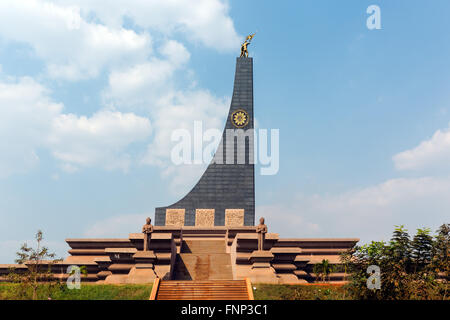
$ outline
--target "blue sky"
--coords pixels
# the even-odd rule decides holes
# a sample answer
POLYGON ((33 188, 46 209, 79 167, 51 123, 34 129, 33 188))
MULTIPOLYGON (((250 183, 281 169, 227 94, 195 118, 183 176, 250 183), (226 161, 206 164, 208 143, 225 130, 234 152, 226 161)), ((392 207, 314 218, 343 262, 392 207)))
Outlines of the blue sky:
POLYGON ((410 231, 423 226, 435 229, 450 218, 450 39, 449 2, 444 0, 427 1, 237 1, 205 0, 193 2, 182 0, 127 1, 127 8, 119 1, 83 0, 4 0, 0 7, 0 263, 11 263, 21 242, 32 238, 37 229, 42 229, 50 247, 62 256, 66 255, 65 237, 125 237, 139 228, 147 215, 154 217, 154 208, 172 203, 189 190, 200 176, 205 166, 177 167, 170 163, 170 131, 184 127, 190 129, 194 120, 203 120, 211 128, 223 128, 232 90, 235 62, 240 43, 247 34, 258 31, 249 50, 254 62, 255 116, 259 127, 280 129, 280 171, 274 176, 256 176, 256 203, 258 216, 265 216, 270 230, 286 237, 360 237, 363 241, 388 239, 395 224, 404 224, 410 231), (370 30, 366 27, 367 7, 373 4, 380 6, 382 30, 370 30))

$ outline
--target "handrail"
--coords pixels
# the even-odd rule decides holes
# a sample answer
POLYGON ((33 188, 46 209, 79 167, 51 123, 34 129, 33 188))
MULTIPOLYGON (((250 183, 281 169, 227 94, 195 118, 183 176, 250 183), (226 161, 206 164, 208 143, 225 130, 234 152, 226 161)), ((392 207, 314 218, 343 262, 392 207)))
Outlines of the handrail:
POLYGON ((152 289, 151 294, 149 300, 156 300, 156 298, 159 288, 160 282, 160 278, 155 278, 152 289))
POLYGON ((249 278, 245 278, 246 283, 247 287, 248 296, 249 300, 254 300, 253 290, 252 287, 251 282, 249 278))

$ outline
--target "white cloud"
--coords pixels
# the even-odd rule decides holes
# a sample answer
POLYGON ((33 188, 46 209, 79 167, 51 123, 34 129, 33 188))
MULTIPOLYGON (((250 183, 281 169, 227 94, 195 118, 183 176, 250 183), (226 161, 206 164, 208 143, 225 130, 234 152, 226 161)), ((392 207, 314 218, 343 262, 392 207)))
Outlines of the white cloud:
POLYGON ((48 73, 52 77, 73 80, 96 77, 103 68, 126 64, 132 61, 144 61, 151 50, 151 40, 148 33, 137 34, 136 32, 119 27, 112 28, 99 24, 88 22, 81 17, 79 8, 74 2, 73 6, 62 7, 46 1, 36 0, 1 0, 0 5, 0 36, 11 41, 29 44, 33 49, 38 57, 45 61, 48 73))
POLYGON ((14 173, 25 172, 38 162, 37 149, 44 145, 44 137, 50 133, 50 124, 52 120, 59 115, 63 107, 62 105, 54 102, 48 97, 49 91, 31 78, 26 77, 19 79, 12 79, 5 81, 0 81, 0 136, 2 137, 0 141, 0 178, 14 173))
POLYGON ((136 25, 160 32, 168 37, 180 32, 193 42, 198 42, 205 46, 223 51, 228 50, 239 50, 240 39, 235 30, 233 22, 229 15, 228 0, 153 0, 149 1, 133 0, 127 0, 126 5, 120 0, 109 0, 106 6, 103 0, 53 0, 53 2, 67 6, 75 5, 81 7, 84 12, 90 12, 108 26, 116 28, 121 26, 125 16, 132 19, 136 25))
MULTIPOLYGON (((96 77, 102 72, 108 73, 108 86, 102 91, 103 111, 98 111, 89 117, 73 114, 62 114, 60 110, 43 121, 43 128, 34 136, 28 135, 33 143, 26 143, 30 165, 37 161, 36 147, 44 145, 60 162, 60 167, 67 172, 74 172, 83 167, 98 166, 109 169, 118 168, 127 170, 134 157, 126 151, 130 144, 141 141, 151 133, 148 120, 130 113, 120 113, 106 110, 139 111, 149 116, 154 124, 154 136, 141 163, 162 166, 162 175, 174 181, 174 185, 184 185, 180 167, 172 168, 169 161, 170 149, 170 136, 173 129, 184 128, 192 130, 194 120, 204 121, 209 127, 222 128, 228 101, 214 96, 207 91, 196 87, 196 82, 189 77, 193 72, 186 67, 191 55, 182 43, 172 39, 181 35, 189 41, 220 50, 239 50, 239 38, 231 20, 227 1, 215 0, 200 0, 195 2, 184 0, 156 0, 150 1, 130 0, 125 6, 123 1, 110 0, 106 6, 104 1, 42 0, 5 0, 0 2, 0 38, 29 45, 37 56, 44 62, 48 76, 59 79, 76 80, 96 77), (135 26, 132 30, 124 24, 125 19, 135 26), (157 46, 153 51, 153 38, 157 46), (180 81, 189 80, 178 87, 180 81)), ((193 175, 186 175, 188 182, 198 178, 193 175)), ((45 93, 44 98, 50 102, 49 93, 45 93)), ((24 157, 24 152, 16 152, 20 157, 24 157)), ((199 168, 191 168, 190 172, 197 172, 199 168)))
POLYGON ((131 113, 122 113, 103 110, 96 113, 90 118, 83 116, 80 117, 73 114, 63 114, 53 119, 51 135, 48 140, 53 156, 64 163, 66 171, 72 171, 78 167, 86 167, 99 166, 108 169, 120 169, 127 171, 130 165, 131 157, 124 150, 132 143, 140 141, 148 137, 151 131, 149 119, 137 116, 131 113))
POLYGON ((184 46, 180 43, 174 40, 170 40, 165 43, 164 43, 160 49, 161 54, 162 54, 168 58, 168 61, 172 63, 175 67, 180 67, 178 66, 182 65, 188 61, 190 57, 190 54, 184 46))
POLYGON ((186 48, 180 43, 172 40, 165 43, 159 50, 167 59, 153 58, 146 62, 139 64, 130 66, 121 70, 113 70, 109 76, 109 84, 103 93, 103 97, 105 104, 120 108, 142 108, 150 110, 159 104, 161 98, 164 102, 165 97, 174 89, 174 75, 177 70, 183 67, 189 59, 190 55, 186 48))
POLYGON ((124 215, 113 217, 103 220, 99 221, 88 227, 84 234, 85 237, 92 237, 105 238, 109 237, 116 238, 127 238, 129 233, 139 233, 142 227, 145 223, 145 218, 154 216, 152 214, 132 214, 128 215, 124 215))
POLYGON ((420 170, 450 168, 450 127, 442 131, 440 130, 435 132, 431 139, 423 141, 416 147, 410 150, 407 150, 396 155, 393 158, 396 168, 400 170, 420 170))
MULTIPOLYGON (((149 32, 160 38, 172 37, 181 32, 188 39, 219 50, 239 49, 239 38, 234 28, 232 20, 228 15, 228 6, 221 0, 198 0, 194 2, 186 0, 157 0, 150 1, 130 0, 124 5, 123 1, 108 1, 107 5, 102 1, 91 0, 87 1, 59 0, 1 0, 0 5, 0 37, 13 42, 25 43, 31 46, 37 56, 45 62, 47 73, 50 77, 68 80, 76 80, 97 77, 101 71, 113 68, 121 68, 134 64, 144 63, 152 53, 152 38, 149 32), (131 18, 141 31, 139 33, 123 26, 124 17, 131 18)), ((162 52, 171 58, 170 62, 177 59, 184 59, 183 55, 179 56, 180 50, 175 48, 176 44, 173 40, 162 52)))
POLYGON ((5 81, 0 81, 0 139, 0 177, 5 177, 14 173, 25 172, 38 162, 38 152, 39 148, 50 150, 56 159, 61 161, 62 168, 66 171, 72 172, 81 167, 97 166, 108 169, 119 168, 126 171, 130 164, 130 156, 127 152, 128 146, 135 142, 141 141, 147 137, 151 131, 149 119, 130 114, 104 110, 97 112, 91 117, 80 116, 62 113, 63 105, 55 102, 49 97, 50 91, 29 77, 18 79, 9 79, 5 81))
POLYGON ((106 104, 122 108, 125 107, 130 108, 148 107, 148 104, 153 104, 160 98, 161 90, 167 92, 167 85, 172 86, 168 82, 174 72, 174 67, 167 61, 156 60, 132 66, 124 70, 114 70, 109 76, 109 85, 103 94, 104 98, 106 104))
POLYGON ((448 212, 450 212, 450 178, 437 178, 426 177, 414 179, 392 179, 378 185, 333 195, 308 195, 298 194, 292 199, 284 201, 293 205, 273 205, 257 207, 257 216, 265 216, 271 232, 279 232, 285 237, 358 237, 364 242, 375 240, 389 240, 395 225, 405 225, 409 230, 411 234, 415 233, 415 229, 421 227, 430 227, 434 230, 444 223, 448 223, 448 212))
POLYGON ((201 121, 204 126, 203 130, 214 128, 222 130, 224 120, 230 99, 214 97, 209 91, 196 88, 195 82, 188 81, 188 89, 178 89, 176 85, 178 72, 183 69, 189 58, 189 54, 183 45, 174 41, 168 41, 159 49, 166 59, 160 59, 154 58, 143 64, 136 65, 121 71, 113 71, 109 77, 109 87, 102 93, 105 104, 117 109, 138 109, 149 114, 152 120, 154 135, 141 162, 146 165, 158 166, 162 168, 162 177, 171 181, 169 190, 177 195, 187 191, 189 187, 201 176, 201 172, 205 166, 182 166, 174 167, 170 161, 170 150, 176 144, 171 142, 172 132, 177 129, 186 129, 193 133, 194 121, 201 121))

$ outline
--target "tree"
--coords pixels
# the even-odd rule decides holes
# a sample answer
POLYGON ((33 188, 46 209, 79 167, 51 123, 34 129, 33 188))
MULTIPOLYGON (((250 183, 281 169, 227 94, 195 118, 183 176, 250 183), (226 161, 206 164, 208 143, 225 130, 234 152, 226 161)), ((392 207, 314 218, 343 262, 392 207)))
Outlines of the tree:
POLYGON ((433 255, 433 238, 430 234, 431 230, 427 228, 423 229, 417 229, 417 233, 414 237, 411 245, 412 251, 411 255, 414 265, 414 272, 423 271, 425 266, 430 263, 433 255))
POLYGON ((314 265, 313 270, 316 276, 316 279, 321 278, 324 283, 326 279, 328 276, 328 280, 330 280, 330 275, 333 271, 334 269, 333 265, 329 263, 329 260, 325 259, 323 259, 321 263, 317 264, 314 265))
POLYGON ((390 243, 390 252, 392 255, 392 259, 398 262, 402 262, 406 265, 409 265, 411 258, 411 248, 410 237, 407 230, 405 229, 403 225, 395 226, 395 227, 390 243))
POLYGON ((346 270, 350 273, 349 282, 346 286, 347 290, 354 299, 381 299, 380 290, 369 290, 367 287, 367 281, 370 275, 367 272, 368 267, 372 265, 382 266, 382 265, 386 255, 386 244, 383 242, 378 242, 372 241, 371 243, 361 246, 357 246, 341 254, 341 260, 344 265, 346 270))
POLYGON ((401 226, 396 226, 388 246, 385 247, 386 252, 380 266, 382 270, 382 284, 381 295, 383 299, 394 300, 404 300, 409 298, 408 293, 408 287, 410 279, 408 275, 411 269, 411 258, 412 250, 410 237, 407 231, 402 224, 401 226))
POLYGON ((367 245, 358 246, 344 253, 341 257, 342 262, 348 269, 351 275, 347 288, 354 298, 361 299, 403 300, 414 299, 446 299, 449 271, 450 225, 442 225, 438 231, 438 235, 433 239, 430 229, 418 229, 416 235, 411 239, 406 229, 402 226, 396 226, 391 239, 389 243, 379 242, 373 242, 367 245), (367 285, 368 274, 367 270, 370 265, 378 266, 381 271, 380 275, 381 289, 369 289, 367 285))
POLYGON ((31 291, 31 299, 36 300, 39 283, 46 281, 53 280, 53 275, 51 271, 51 265, 60 260, 55 260, 55 254, 50 252, 48 248, 42 245, 43 233, 39 229, 35 236, 36 242, 36 248, 31 248, 25 243, 21 246, 20 251, 16 253, 18 258, 14 262, 27 265, 27 271, 23 273, 15 273, 15 270, 12 270, 9 275, 10 282, 11 281, 19 284, 19 291, 26 299, 29 294, 30 289, 31 291), (47 268, 42 266, 47 263, 47 268), (52 259, 49 262, 48 259, 52 259))
POLYGON ((437 234, 434 240, 432 254, 432 259, 431 266, 434 272, 441 278, 442 286, 442 295, 445 300, 447 296, 448 281, 450 277, 450 224, 444 224, 437 230, 437 234))

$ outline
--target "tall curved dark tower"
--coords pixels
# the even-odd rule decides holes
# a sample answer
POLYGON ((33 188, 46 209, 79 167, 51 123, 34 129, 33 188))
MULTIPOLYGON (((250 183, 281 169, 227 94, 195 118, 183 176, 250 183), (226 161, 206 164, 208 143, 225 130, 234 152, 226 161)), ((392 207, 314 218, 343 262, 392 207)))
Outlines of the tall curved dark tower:
POLYGON ((249 57, 237 57, 233 94, 230 108, 221 141, 212 161, 194 188, 181 200, 169 206, 156 208, 155 217, 155 226, 196 226, 200 227, 223 226, 253 226, 255 222, 255 200, 254 177, 254 147, 253 88, 253 59, 249 57))

